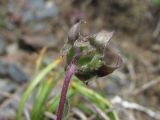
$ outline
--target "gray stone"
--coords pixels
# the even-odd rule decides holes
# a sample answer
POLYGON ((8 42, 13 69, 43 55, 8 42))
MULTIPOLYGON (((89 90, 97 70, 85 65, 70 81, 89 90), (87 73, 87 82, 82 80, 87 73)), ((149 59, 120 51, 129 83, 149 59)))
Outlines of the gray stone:
POLYGON ((29 78, 29 77, 23 70, 19 65, 15 64, 8 63, 3 61, 0 61, 0 78, 9 78, 17 83, 21 83, 26 82, 29 78))
POLYGON ((0 33, 0 55, 3 55, 5 53, 6 43, 4 39, 0 33))

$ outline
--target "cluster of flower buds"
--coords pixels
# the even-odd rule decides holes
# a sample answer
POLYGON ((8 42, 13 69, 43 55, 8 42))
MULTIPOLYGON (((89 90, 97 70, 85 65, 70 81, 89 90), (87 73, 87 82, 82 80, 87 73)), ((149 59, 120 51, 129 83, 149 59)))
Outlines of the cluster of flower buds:
POLYGON ((122 63, 122 58, 110 48, 108 44, 111 38, 112 38, 113 32, 109 32, 104 30, 92 35, 84 36, 80 34, 80 27, 83 22, 84 24, 84 21, 80 21, 72 26, 68 33, 68 45, 69 43, 71 47, 67 49, 69 49, 67 53, 67 65, 69 65, 73 58, 76 53, 75 48, 78 49, 81 54, 80 58, 78 59, 77 66, 77 70, 75 75, 81 80, 85 82, 96 76, 101 77, 105 76, 113 72, 113 71, 121 66, 123 62, 122 63))

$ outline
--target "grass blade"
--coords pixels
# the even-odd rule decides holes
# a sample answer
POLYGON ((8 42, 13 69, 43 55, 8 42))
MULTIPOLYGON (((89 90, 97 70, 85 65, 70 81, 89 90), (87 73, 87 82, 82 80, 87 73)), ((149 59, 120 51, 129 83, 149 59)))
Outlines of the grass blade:
POLYGON ((31 120, 43 120, 43 114, 45 110, 45 106, 44 106, 48 98, 48 97, 50 94, 52 90, 55 85, 57 80, 56 81, 51 78, 53 77, 49 77, 48 80, 44 80, 40 85, 40 88, 36 97, 35 103, 32 110, 31 115, 31 120))
POLYGON ((43 81, 43 77, 44 79, 48 73, 53 69, 60 63, 62 62, 62 59, 57 59, 57 60, 50 64, 38 74, 35 78, 30 84, 26 91, 25 92, 19 105, 17 117, 17 120, 21 120, 21 115, 26 102, 28 98, 29 97, 33 90, 42 79, 43 81))
MULTIPOLYGON (((90 100, 90 101, 94 103, 103 110, 106 111, 106 109, 111 109, 112 107, 112 106, 107 99, 102 96, 94 91, 88 88, 84 87, 80 81, 75 77, 74 79, 75 79, 72 83, 71 81, 71 86, 72 88, 83 96, 90 100)), ((117 115, 115 111, 110 111, 112 112, 108 112, 107 115, 110 119, 111 120, 119 120, 117 115)))

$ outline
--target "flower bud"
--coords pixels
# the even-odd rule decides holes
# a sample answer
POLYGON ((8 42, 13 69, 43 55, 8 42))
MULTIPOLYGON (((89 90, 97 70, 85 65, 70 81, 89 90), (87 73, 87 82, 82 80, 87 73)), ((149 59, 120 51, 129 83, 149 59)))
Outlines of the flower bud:
POLYGON ((114 32, 108 32, 104 30, 101 30, 103 31, 96 33, 98 34, 93 34, 95 35, 91 36, 90 40, 90 44, 98 49, 98 50, 103 51, 106 46, 108 45, 109 41, 112 37, 114 32))
POLYGON ((104 55, 102 60, 104 64, 105 65, 101 66, 97 72, 97 74, 100 78, 101 77, 105 76, 111 73, 116 69, 122 66, 123 62, 121 57, 116 53, 114 51, 107 47, 106 49, 105 47, 105 50, 104 55))
POLYGON ((75 41, 79 38, 80 34, 80 27, 81 21, 73 25, 70 29, 68 33, 68 43, 72 45, 73 45, 75 41))
POLYGON ((78 60, 77 65, 77 70, 75 74, 81 81, 87 82, 93 78, 94 77, 99 76, 97 77, 102 77, 107 75, 111 73, 122 65, 122 58, 108 46, 108 44, 113 34, 113 32, 108 32, 104 30, 95 34, 91 35, 84 36, 80 36, 80 24, 83 22, 81 21, 72 26, 73 27, 69 30, 68 37, 68 43, 73 46, 69 49, 69 50, 67 54, 67 65, 69 65, 72 60, 74 56, 74 47, 78 48, 80 50, 81 56, 78 60))

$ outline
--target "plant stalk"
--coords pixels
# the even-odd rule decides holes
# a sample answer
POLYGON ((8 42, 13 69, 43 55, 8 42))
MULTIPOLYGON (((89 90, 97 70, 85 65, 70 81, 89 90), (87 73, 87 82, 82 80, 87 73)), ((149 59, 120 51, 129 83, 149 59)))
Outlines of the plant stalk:
POLYGON ((76 71, 77 66, 77 62, 79 58, 79 55, 75 55, 75 57, 73 57, 73 61, 71 63, 68 67, 64 81, 62 89, 61 94, 59 105, 57 115, 57 119, 55 120, 62 120, 64 108, 64 105, 66 100, 66 96, 68 89, 69 84, 72 77, 76 71))

